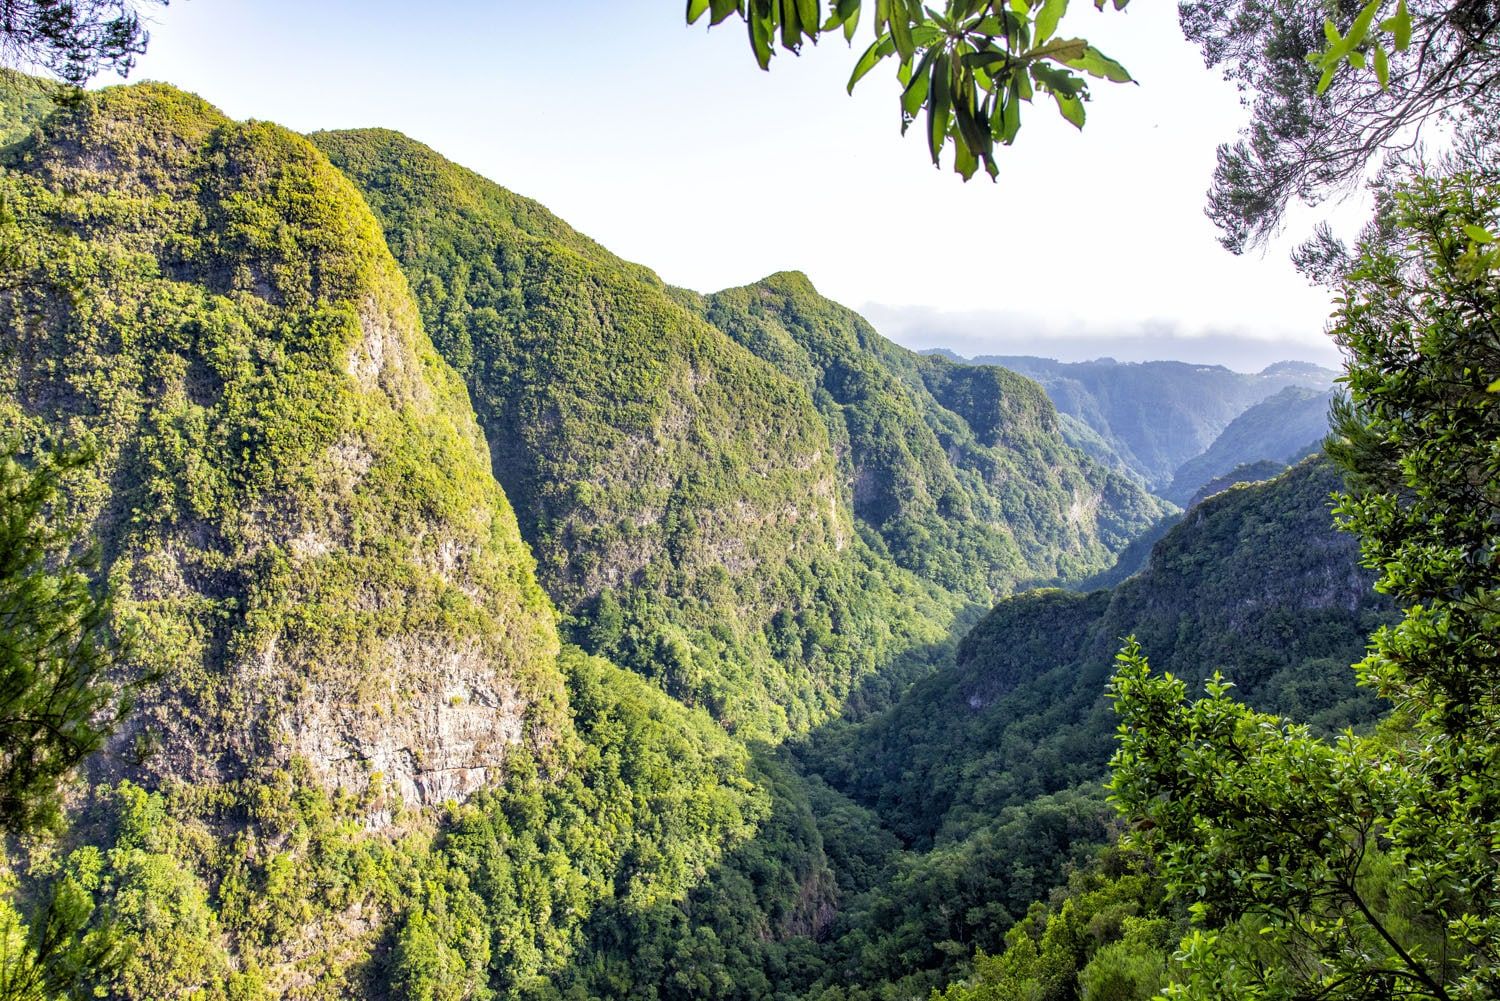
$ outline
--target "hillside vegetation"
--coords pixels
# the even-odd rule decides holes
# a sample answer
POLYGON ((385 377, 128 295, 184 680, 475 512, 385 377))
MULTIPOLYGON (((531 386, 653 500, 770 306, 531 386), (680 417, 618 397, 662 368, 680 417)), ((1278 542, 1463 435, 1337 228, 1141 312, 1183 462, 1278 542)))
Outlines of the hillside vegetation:
POLYGON ((834 447, 808 392, 682 306, 649 271, 616 258, 545 211, 396 133, 374 130, 314 135, 313 139, 365 192, 406 272, 436 344, 466 381, 490 444, 493 472, 517 508, 523 534, 537 555, 542 583, 570 619, 572 639, 651 678, 682 702, 705 707, 731 730, 748 735, 777 735, 805 728, 835 712, 852 687, 908 647, 943 640, 961 600, 901 571, 863 542, 849 508, 834 447))
POLYGON ((1154 547, 1146 569, 1116 588, 1084 594, 1054 590, 1028 592, 1003 601, 960 642, 953 667, 920 682, 893 709, 858 725, 830 728, 812 742, 809 762, 829 783, 875 811, 907 842, 919 844, 961 836, 1007 807, 1099 778, 1114 742, 1105 688, 1122 636, 1135 635, 1162 668, 1193 679, 1221 669, 1253 705, 1334 728, 1371 719, 1376 706, 1346 669, 1361 654, 1371 629, 1392 618, 1391 606, 1372 591, 1370 575, 1358 569, 1356 542, 1334 531, 1328 499, 1339 480, 1327 463, 1313 460, 1268 483, 1233 488, 1197 506, 1154 547))
POLYGON ((721 292, 704 299, 704 315, 736 340, 802 384, 823 413, 851 491, 855 514, 877 532, 882 545, 900 565, 944 586, 986 601, 1010 592, 1017 582, 1079 577, 1112 563, 1113 556, 1162 512, 1161 505, 1130 480, 1103 468, 1065 443, 1056 411, 1034 382, 997 367, 957 365, 939 357, 917 355, 883 338, 859 315, 820 296, 803 274, 783 273, 748 287, 721 292))
POLYGON ((117 964, 86 969, 80 990, 127 999, 353 997, 515 981, 562 962, 590 909, 606 899, 649 900, 677 892, 721 851, 751 833, 765 801, 749 782, 747 753, 710 722, 614 667, 565 651, 459 377, 430 346, 402 275, 358 192, 307 140, 272 125, 231 123, 200 100, 163 85, 106 89, 54 112, 4 152, 6 281, 0 289, 0 413, 7 435, 39 462, 55 441, 94 456, 67 484, 68 512, 99 545, 120 631, 133 635, 138 704, 109 748, 89 763, 68 840, 0 866, 7 888, 19 875, 94 902, 89 935, 118 934, 129 945, 117 964))
POLYGON ((899 1001, 1023 960, 1023 938, 1060 970, 1058 937, 1132 930, 1164 949, 1155 911, 1164 888, 1126 849, 1101 782, 1113 740, 1105 686, 1122 636, 1136 634, 1160 666, 1196 678, 1221 666, 1251 704, 1332 728, 1369 725, 1378 705, 1348 677, 1370 630, 1393 618, 1328 513, 1338 478, 1324 460, 1209 497, 1167 530, 1171 508, 1069 442, 1099 446, 1022 374, 905 352, 793 272, 705 297, 669 287, 522 199, 395 133, 373 129, 302 137, 271 124, 232 122, 200 99, 159 83, 86 92, 60 106, 0 83, 0 425, 22 467, 45 470, 59 448, 81 457, 62 474, 63 509, 46 514, 100 552, 95 587, 109 590, 134 708, 65 792, 66 827, 7 833, 0 860, 0 997, 39 970, 62 985, 24 999, 544 1001, 596 998, 899 1001), (1078 583, 1147 547, 1143 534, 1163 532, 1140 574, 1106 591, 1017 590, 1031 581, 1078 583))

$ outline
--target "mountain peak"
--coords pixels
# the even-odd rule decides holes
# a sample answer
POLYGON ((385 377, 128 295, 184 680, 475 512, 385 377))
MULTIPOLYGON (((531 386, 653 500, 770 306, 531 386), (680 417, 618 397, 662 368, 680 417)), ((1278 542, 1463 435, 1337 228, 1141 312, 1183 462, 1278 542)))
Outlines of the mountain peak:
POLYGON ((818 291, 809 278, 804 272, 796 270, 775 272, 754 284, 781 293, 795 295, 819 295, 818 291))

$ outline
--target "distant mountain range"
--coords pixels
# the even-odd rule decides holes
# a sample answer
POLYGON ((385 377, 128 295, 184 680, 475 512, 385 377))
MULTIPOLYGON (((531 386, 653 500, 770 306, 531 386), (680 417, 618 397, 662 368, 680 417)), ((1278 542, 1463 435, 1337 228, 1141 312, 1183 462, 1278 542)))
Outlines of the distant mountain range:
MULTIPOLYGON (((1265 459, 1287 462, 1308 452, 1326 431, 1326 412, 1336 371, 1302 361, 1281 361, 1254 373, 1240 373, 1219 365, 1198 365, 1172 361, 1120 362, 1108 357, 1086 362, 1063 362, 1033 356, 983 355, 968 361, 1011 369, 1040 382, 1062 416, 1065 434, 1071 443, 1108 466, 1137 475, 1150 489, 1178 504, 1184 503, 1206 482, 1240 464, 1265 459), (1240 417, 1263 405, 1227 438, 1220 441, 1240 417)), ((930 351, 960 361, 951 351, 930 351)))

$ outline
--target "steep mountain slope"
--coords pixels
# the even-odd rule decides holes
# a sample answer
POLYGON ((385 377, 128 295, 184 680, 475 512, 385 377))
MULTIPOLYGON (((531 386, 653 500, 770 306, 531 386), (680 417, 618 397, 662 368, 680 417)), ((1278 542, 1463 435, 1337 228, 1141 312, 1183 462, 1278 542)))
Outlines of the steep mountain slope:
POLYGON ((122 631, 132 634, 138 705, 74 799, 75 828, 64 843, 5 847, 36 855, 0 859, 0 882, 27 879, 25 900, 56 879, 129 945, 118 964, 86 969, 80 992, 123 999, 371 997, 502 985, 564 962, 590 910, 607 899, 639 904, 679 893, 765 814, 765 797, 747 780, 748 755, 716 725, 614 667, 564 649, 460 380, 427 341, 403 277, 360 195, 307 140, 272 125, 232 123, 199 99, 159 84, 84 94, 1 152, 0 425, 30 461, 43 461, 52 442, 91 450, 93 463, 69 481, 69 512, 98 544, 122 631), (433 840, 449 806, 448 836, 433 840))
POLYGON ((1358 568, 1356 541, 1333 530, 1328 499, 1338 480, 1328 463, 1309 460, 1269 483, 1231 488, 1196 507, 1156 545, 1146 570, 1109 592, 1037 591, 1006 599, 960 643, 955 666, 918 683, 895 708, 861 725, 830 730, 807 757, 814 772, 874 811, 908 843, 959 838, 1013 804, 1098 778, 1110 751, 1114 726, 1103 688, 1123 636, 1136 635, 1158 668, 1195 680, 1220 668, 1255 705, 1327 726, 1370 718, 1371 696, 1356 689, 1347 666, 1360 658, 1371 629, 1390 618, 1389 605, 1371 590, 1369 575, 1358 568))
POLYGON ((827 431, 807 391, 691 313, 648 270, 620 261, 545 211, 395 133, 372 130, 318 134, 312 138, 365 192, 407 274, 437 345, 466 379, 491 447, 493 470, 517 508, 523 534, 537 553, 543 585, 573 619, 576 640, 652 678, 686 703, 705 706, 734 731, 766 735, 804 728, 834 712, 856 681, 909 646, 941 639, 959 601, 897 569, 866 546, 857 534, 827 431))
POLYGON ((1243 374, 1221 367, 1168 361, 1120 363, 1108 358, 1074 364, 1027 356, 981 356, 973 363, 1000 365, 1038 380, 1060 412, 1073 416, 1092 428, 1124 463, 1141 475, 1152 489, 1165 488, 1179 467, 1208 448, 1233 419, 1251 406, 1291 385, 1326 390, 1337 373, 1304 363, 1280 362, 1254 374, 1243 374))
POLYGON ((1241 465, 1267 460, 1291 463, 1321 448, 1322 439, 1329 433, 1328 414, 1334 393, 1298 386, 1289 386, 1248 409, 1234 419, 1205 451, 1179 467, 1170 484, 1161 494, 1179 504, 1185 504, 1209 481, 1241 465))
POLYGON ((874 529, 897 562, 946 587, 986 600, 1009 592, 1017 582, 1079 576, 1112 561, 1112 556, 1161 512, 1158 503, 1130 480, 1105 470, 1065 443, 1056 413, 1036 384, 997 367, 956 365, 941 358, 914 354, 883 338, 857 314, 818 295, 804 275, 785 272, 748 287, 719 292, 703 300, 707 319, 801 384, 822 410, 851 489, 855 514, 874 529))
POLYGON ((363 789, 371 772, 382 772, 410 801, 433 802, 474 789, 518 741, 546 744, 557 724, 554 613, 539 589, 506 499, 486 473, 482 440, 459 382, 429 347, 403 283, 357 193, 304 140, 269 126, 231 124, 196 99, 160 86, 109 91, 77 112, 55 114, 44 133, 15 152, 4 180, 16 220, 6 240, 23 255, 0 301, 6 339, 0 385, 7 425, 35 445, 58 433, 97 452, 93 473, 74 493, 120 591, 121 608, 143 632, 163 686, 135 718, 134 730, 162 748, 144 764, 191 781, 223 781, 304 756, 334 785, 363 789))

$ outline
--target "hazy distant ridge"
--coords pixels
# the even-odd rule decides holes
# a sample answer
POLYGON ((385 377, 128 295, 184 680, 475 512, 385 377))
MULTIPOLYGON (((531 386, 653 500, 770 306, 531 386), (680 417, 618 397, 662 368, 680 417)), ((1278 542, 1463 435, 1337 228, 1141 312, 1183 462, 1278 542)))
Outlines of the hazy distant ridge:
MULTIPOLYGON (((1074 419, 1098 437, 1098 442, 1074 441, 1101 461, 1123 467, 1139 475, 1153 490, 1166 490, 1179 469, 1208 450, 1231 423, 1244 412, 1290 386, 1303 387, 1321 392, 1331 388, 1336 372, 1301 361, 1279 361, 1255 373, 1240 373, 1220 365, 1200 365, 1171 361, 1120 362, 1108 357, 1085 362, 1064 362, 1032 356, 986 355, 973 358, 972 363, 1002 366, 1039 381, 1060 412, 1074 419)), ((1279 454, 1245 454, 1241 449, 1237 461, 1284 457, 1279 454)), ((929 352, 957 358, 951 351, 929 352)))

